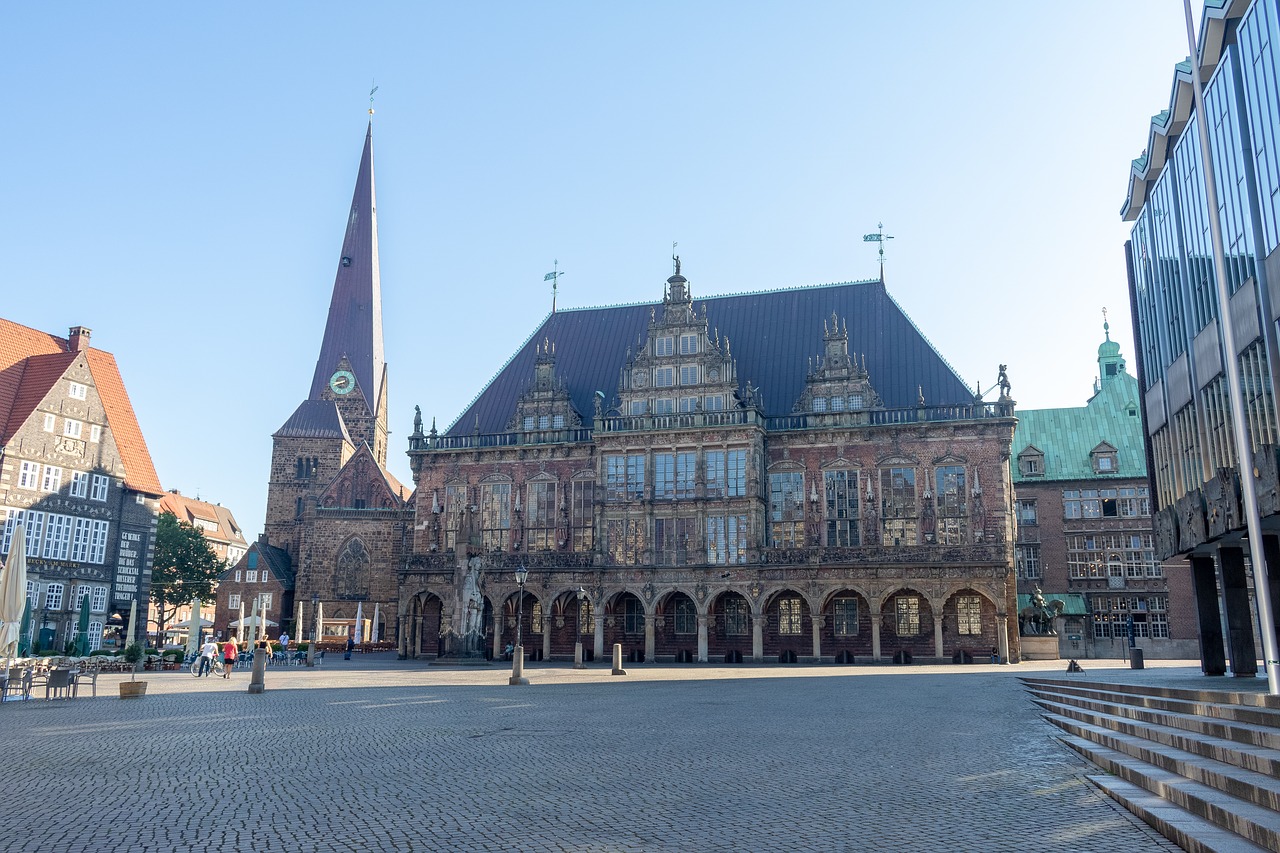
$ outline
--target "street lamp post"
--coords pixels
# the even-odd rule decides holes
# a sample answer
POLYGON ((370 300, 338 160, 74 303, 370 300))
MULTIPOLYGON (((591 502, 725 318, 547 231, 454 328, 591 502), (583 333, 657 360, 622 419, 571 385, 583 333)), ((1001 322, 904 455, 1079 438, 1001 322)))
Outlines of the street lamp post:
POLYGON ((585 669, 584 658, 582 644, 582 621, 583 607, 587 597, 585 589, 581 587, 577 590, 578 612, 578 616, 577 621, 574 666, 575 669, 585 669))
POLYGON ((319 603, 319 597, 318 593, 313 593, 312 600, 312 624, 311 641, 308 646, 306 665, 309 667, 314 667, 314 658, 316 646, 318 643, 318 636, 316 631, 317 619, 316 619, 319 603))
POLYGON ((515 571, 515 578, 519 588, 516 644, 514 648, 512 674, 509 680, 509 685, 526 685, 530 682, 523 675, 522 619, 524 588, 528 578, 528 570, 523 564, 515 571))

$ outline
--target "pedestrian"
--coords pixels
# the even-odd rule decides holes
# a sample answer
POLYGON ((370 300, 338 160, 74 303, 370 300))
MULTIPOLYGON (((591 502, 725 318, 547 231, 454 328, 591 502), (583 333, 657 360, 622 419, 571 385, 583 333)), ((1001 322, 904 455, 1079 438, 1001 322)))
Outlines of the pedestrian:
POLYGON ((212 662, 217 655, 219 651, 217 644, 210 637, 203 645, 200 649, 200 664, 198 674, 200 676, 207 676, 212 666, 212 662))
POLYGON ((290 638, 287 632, 282 632, 279 638, 279 642, 281 646, 281 652, 288 653, 290 638))
POLYGON ((224 659, 224 679, 228 679, 238 657, 238 651, 235 642, 229 638, 223 646, 222 651, 224 659))
POLYGON ((351 660, 352 653, 355 648, 354 635, 349 633, 346 643, 345 649, 344 660, 351 660))
POLYGON ((991 650, 991 664, 999 664, 1000 660, 998 647, 993 646, 991 650))

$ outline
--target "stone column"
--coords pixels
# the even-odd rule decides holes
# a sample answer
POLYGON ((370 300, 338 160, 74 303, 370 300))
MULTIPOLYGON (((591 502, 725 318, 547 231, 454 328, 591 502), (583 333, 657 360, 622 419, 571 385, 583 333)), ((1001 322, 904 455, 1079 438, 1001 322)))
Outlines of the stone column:
POLYGON ((499 611, 494 613, 493 625, 492 660, 502 660, 503 643, 502 640, 505 621, 505 614, 499 611))
POLYGON ((696 661, 700 663, 704 663, 708 662, 709 630, 708 631, 709 615, 705 613, 699 613, 697 617, 697 644, 696 661))
MULTIPOLYGON (((397 617, 397 625, 398 655, 399 659, 403 660, 407 658, 409 646, 408 640, 407 621, 407 616, 401 615, 397 617)), ((299 631, 300 636, 302 631, 299 631)))
POLYGON ((602 660, 604 655, 605 641, 604 637, 605 619, 603 612, 596 612, 594 602, 592 613, 594 620, 594 655, 596 660, 602 660))
POLYGON ((940 659, 944 658, 945 653, 944 648, 943 623, 943 608, 939 607, 934 610, 934 629, 935 657, 940 659))
POLYGON ((1210 556, 1192 556, 1190 562, 1198 622, 1199 642, 1203 674, 1214 676, 1221 676, 1226 674, 1226 662, 1225 647, 1214 562, 1210 556))
POLYGON ((554 625, 554 617, 544 609, 542 643, 542 658, 544 662, 550 660, 551 654, 551 646, 552 632, 554 625))
POLYGON ((1008 633, 1008 624, 1009 622, 1007 613, 997 613, 997 632, 998 648, 1001 662, 1006 663, 1014 663, 1010 659, 1010 651, 1008 633))
POLYGON ((414 617, 413 640, 414 645, 413 658, 420 658, 422 653, 422 643, 423 617, 420 615, 414 617))
POLYGON ((1257 675, 1257 660, 1253 629, 1253 611, 1250 605, 1243 550, 1237 547, 1221 547, 1219 551, 1219 563, 1223 580, 1223 594, 1229 634, 1231 673, 1237 677, 1252 677, 1257 675))
POLYGON ((644 653, 646 662, 653 662, 655 657, 655 627, 656 617, 651 614, 646 614, 644 618, 644 653))
POLYGON ((752 657, 754 662, 762 664, 764 655, 763 648, 763 623, 766 616, 762 615, 752 614, 752 657))
POLYGON ((815 662, 819 662, 821 658, 821 638, 822 614, 811 614, 812 653, 815 662))
POLYGON ((872 658, 875 663, 881 661, 881 609, 882 603, 879 603, 874 606, 874 611, 871 615, 872 649, 872 658))

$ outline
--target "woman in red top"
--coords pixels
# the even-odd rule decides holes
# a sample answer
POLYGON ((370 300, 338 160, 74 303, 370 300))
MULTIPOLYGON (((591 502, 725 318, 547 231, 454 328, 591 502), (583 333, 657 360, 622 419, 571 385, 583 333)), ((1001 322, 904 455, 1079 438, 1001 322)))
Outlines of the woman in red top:
POLYGON ((238 652, 235 642, 229 639, 223 646, 224 666, 224 678, 229 678, 231 671, 235 664, 238 656, 238 652))

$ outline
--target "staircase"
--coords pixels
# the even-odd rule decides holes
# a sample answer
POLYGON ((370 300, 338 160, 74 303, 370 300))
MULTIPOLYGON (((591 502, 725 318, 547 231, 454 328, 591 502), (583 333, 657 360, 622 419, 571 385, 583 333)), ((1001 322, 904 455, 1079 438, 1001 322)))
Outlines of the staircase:
POLYGON ((1043 711, 1045 719, 1062 730, 1061 740, 1106 773, 1089 777, 1091 782, 1187 851, 1280 851, 1280 697, 1257 693, 1126 685, 1069 679, 1028 677, 1021 679, 1043 711))

